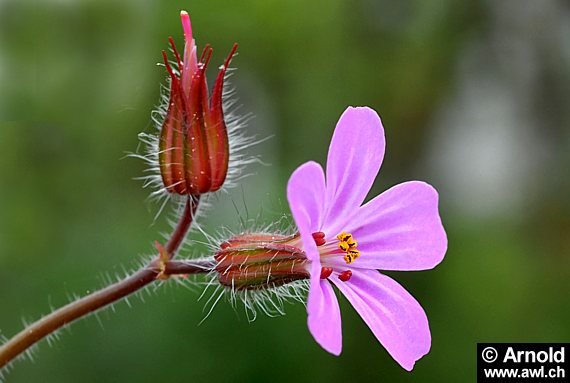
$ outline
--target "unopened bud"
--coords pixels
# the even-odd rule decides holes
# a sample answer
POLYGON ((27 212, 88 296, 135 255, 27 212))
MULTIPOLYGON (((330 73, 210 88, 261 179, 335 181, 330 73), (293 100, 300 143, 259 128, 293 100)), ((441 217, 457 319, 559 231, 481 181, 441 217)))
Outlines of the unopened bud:
POLYGON ((303 251, 295 245, 299 243, 299 236, 288 236, 264 234, 246 234, 236 236, 223 243, 215 258, 217 262, 216 270, 221 284, 237 290, 254 289, 260 289, 280 286, 297 280, 308 279, 310 275, 308 269, 308 261, 303 251))
POLYGON ((212 48, 206 45, 199 60, 196 55, 196 47, 192 34, 189 15, 183 11, 181 15, 185 38, 185 48, 182 60, 171 38, 170 41, 177 63, 179 72, 172 68, 164 51, 163 55, 166 68, 170 76, 170 92, 168 109, 160 131, 159 160, 162 181, 168 192, 184 195, 191 194, 201 194, 218 190, 224 182, 228 171, 229 151, 228 134, 222 106, 222 98, 224 79, 229 63, 237 48, 235 44, 225 62, 220 68, 214 84, 211 97, 209 98, 205 72, 212 53, 212 48))

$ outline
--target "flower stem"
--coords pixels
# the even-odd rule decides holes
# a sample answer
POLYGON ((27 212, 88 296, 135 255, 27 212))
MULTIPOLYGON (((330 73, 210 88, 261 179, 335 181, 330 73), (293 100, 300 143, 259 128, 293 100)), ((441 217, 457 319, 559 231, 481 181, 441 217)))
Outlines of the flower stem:
POLYGON ((200 198, 200 195, 189 195, 185 205, 185 207, 180 220, 178 224, 167 243, 165 248, 169 255, 169 258, 172 259, 176 253, 180 245, 184 239, 193 221, 194 216, 197 210, 200 198))
MULTIPOLYGON (((155 259, 150 264, 124 279, 118 282, 68 304, 51 313, 25 328, 11 339, 0 347, 0 369, 5 366, 36 343, 66 325, 134 293, 156 280, 160 272, 155 259)), ((172 259, 186 235, 191 225, 198 206, 199 196, 189 196, 179 222, 165 248, 168 253, 170 259, 172 259)), ((171 266, 168 275, 206 273, 211 270, 211 261, 178 262, 166 262, 167 269, 170 263, 175 264, 171 266)))
POLYGON ((187 260, 177 261, 168 261, 165 265, 164 274, 168 276, 189 274, 208 273, 213 270, 214 270, 217 264, 216 260, 213 258, 208 259, 187 260))

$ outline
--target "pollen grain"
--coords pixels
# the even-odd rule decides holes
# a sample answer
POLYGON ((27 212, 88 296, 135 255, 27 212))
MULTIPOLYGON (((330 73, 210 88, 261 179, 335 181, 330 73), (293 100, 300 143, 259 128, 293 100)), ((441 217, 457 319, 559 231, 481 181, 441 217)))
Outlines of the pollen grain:
POLYGON ((358 246, 351 233, 342 232, 336 236, 339 241, 338 248, 344 252, 345 254, 343 258, 347 264, 350 264, 360 256, 360 251, 355 248, 358 246))

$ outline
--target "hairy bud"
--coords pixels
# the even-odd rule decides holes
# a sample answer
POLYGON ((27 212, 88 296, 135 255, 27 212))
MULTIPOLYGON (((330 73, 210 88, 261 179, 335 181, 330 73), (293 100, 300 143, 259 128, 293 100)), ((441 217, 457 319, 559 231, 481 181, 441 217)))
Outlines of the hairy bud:
POLYGON ((237 290, 254 289, 262 289, 270 287, 277 287, 298 280, 309 278, 308 261, 303 251, 296 245, 300 244, 298 235, 292 236, 287 236, 268 234, 246 234, 236 236, 221 244, 220 248, 215 257, 217 264, 215 269, 218 274, 218 279, 221 284, 237 290))
POLYGON ((181 15, 185 38, 185 47, 182 60, 171 38, 169 39, 178 66, 179 72, 172 68, 164 51, 163 56, 166 68, 170 77, 170 91, 168 109, 161 128, 159 143, 159 162, 162 181, 168 192, 182 195, 201 194, 218 190, 224 183, 228 169, 229 153, 228 134, 222 106, 222 98, 224 79, 228 66, 237 48, 235 44, 225 62, 220 68, 214 84, 211 96, 209 96, 205 72, 212 53, 212 47, 206 45, 199 60, 197 59, 195 42, 193 38, 189 15, 182 10, 181 15))

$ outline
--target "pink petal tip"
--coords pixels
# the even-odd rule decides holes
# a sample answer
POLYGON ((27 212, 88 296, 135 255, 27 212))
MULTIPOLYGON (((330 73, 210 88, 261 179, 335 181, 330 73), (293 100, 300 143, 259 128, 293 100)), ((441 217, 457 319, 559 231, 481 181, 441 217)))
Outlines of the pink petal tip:
POLYGON ((186 41, 192 41, 192 30, 190 18, 189 14, 185 11, 183 9, 180 13, 181 20, 183 28, 186 41))

